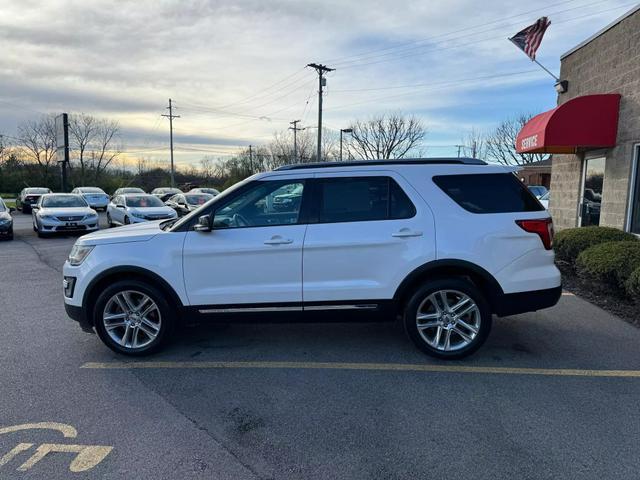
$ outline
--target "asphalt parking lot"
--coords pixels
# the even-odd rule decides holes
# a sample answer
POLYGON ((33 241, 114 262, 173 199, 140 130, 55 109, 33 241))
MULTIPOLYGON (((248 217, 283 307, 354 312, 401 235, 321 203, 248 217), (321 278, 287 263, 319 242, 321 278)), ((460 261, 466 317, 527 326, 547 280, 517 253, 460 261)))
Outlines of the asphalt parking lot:
POLYGON ((61 292, 61 268, 75 238, 38 239, 31 229, 30 216, 15 213, 15 241, 0 243, 0 363, 2 367, 0 406, 0 478, 217 479, 299 479, 590 478, 637 478, 640 465, 637 442, 640 437, 640 330, 574 296, 565 294, 556 308, 495 321, 489 341, 475 356, 459 362, 439 362, 419 353, 395 324, 284 324, 193 327, 178 333, 176 341, 160 354, 136 361, 117 356, 65 316, 61 292))

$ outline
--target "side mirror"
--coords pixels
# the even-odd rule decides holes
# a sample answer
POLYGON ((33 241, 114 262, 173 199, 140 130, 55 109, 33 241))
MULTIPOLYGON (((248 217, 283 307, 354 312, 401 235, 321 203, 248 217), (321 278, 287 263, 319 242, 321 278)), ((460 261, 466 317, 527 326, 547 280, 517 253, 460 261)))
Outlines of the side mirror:
POLYGON ((203 232, 212 232, 211 217, 210 215, 203 215, 198 218, 198 222, 194 225, 194 231, 203 232))
POLYGON ((39 207, 36 205, 35 205, 31 207, 32 211, 35 212, 39 210, 39 207))
POLYGON ((15 207, 9 207, 9 213, 12 213, 16 211, 15 207))
POLYGON ((116 208, 123 209, 125 209, 125 206, 121 204, 117 205, 116 204, 116 208))

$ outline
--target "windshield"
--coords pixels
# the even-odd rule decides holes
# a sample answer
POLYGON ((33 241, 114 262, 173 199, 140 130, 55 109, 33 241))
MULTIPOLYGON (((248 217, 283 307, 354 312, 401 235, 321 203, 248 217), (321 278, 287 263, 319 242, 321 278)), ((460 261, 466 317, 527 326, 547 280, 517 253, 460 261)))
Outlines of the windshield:
POLYGON ((141 208, 150 207, 160 207, 164 206, 161 200, 154 196, 150 195, 142 195, 138 196, 129 196, 125 197, 125 201, 127 206, 132 207, 137 207, 141 208))
POLYGON ((27 194, 43 194, 50 193, 50 190, 47 188, 27 188, 26 191, 27 194))
POLYGON ((88 206, 86 202, 82 197, 74 195, 52 195, 43 198, 42 203, 42 207, 53 208, 82 207, 86 207, 88 206))
POLYGON ((213 198, 213 195, 205 193, 201 193, 203 194, 189 194, 185 195, 186 201, 188 204, 193 205, 201 205, 205 203, 212 198, 213 198))
POLYGON ((145 193, 142 189, 135 187, 130 187, 128 188, 123 188, 119 189, 119 193, 121 194, 134 193, 145 193))
POLYGON ((101 189, 96 187, 84 187, 79 189, 79 191, 82 193, 98 193, 102 194, 106 193, 101 189))
POLYGON ((549 200, 550 192, 549 190, 548 192, 547 192, 543 195, 540 197, 540 200, 549 200))

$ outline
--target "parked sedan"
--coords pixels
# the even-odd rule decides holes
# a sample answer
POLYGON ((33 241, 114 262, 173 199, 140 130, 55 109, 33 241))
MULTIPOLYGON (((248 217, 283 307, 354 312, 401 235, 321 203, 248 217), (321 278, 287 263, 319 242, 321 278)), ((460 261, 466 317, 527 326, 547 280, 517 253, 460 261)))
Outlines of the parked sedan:
POLYGON ((36 187, 29 187, 23 189, 20 193, 16 199, 16 208, 26 214, 31 213, 32 208, 38 201, 41 195, 51 193, 51 190, 48 188, 36 187))
POLYGON ((11 213, 14 209, 6 206, 2 198, 0 198, 0 238, 4 238, 9 240, 13 240, 13 219, 11 213))
POLYGON ((101 188, 95 187, 77 187, 70 193, 82 195, 92 209, 106 211, 107 206, 109 202, 109 197, 101 188))
POLYGON ((191 189, 188 193, 190 194, 195 193, 205 193, 210 194, 214 196, 216 196, 221 193, 216 189, 214 188, 202 187, 197 187, 199 188, 195 188, 191 189))
POLYGON ((99 229, 99 223, 98 214, 93 210, 82 196, 77 194, 65 194, 55 193, 42 195, 39 200, 37 205, 33 206, 33 227, 39 237, 44 237, 54 233, 63 232, 91 232, 99 229))
POLYGON ((117 225, 124 225, 156 220, 177 218, 177 213, 171 208, 163 204, 159 198, 150 194, 129 194, 115 196, 109 204, 107 208, 107 220, 110 227, 117 225))
POLYGON ((538 199, 547 193, 548 189, 544 186, 538 185, 531 185, 529 186, 528 187, 529 191, 535 195, 538 199))
POLYGON ((538 199, 540 203, 544 206, 544 208, 548 210, 549 206, 550 191, 548 191, 538 199))
POLYGON ((179 216, 183 216, 198 208, 213 198, 214 198, 214 195, 203 193, 189 193, 185 194, 178 194, 173 196, 168 200, 166 201, 166 205, 174 209, 179 216))
POLYGON ((151 194, 159 198, 162 202, 166 202, 170 197, 183 192, 178 188, 166 187, 155 188, 155 189, 151 191, 151 194))

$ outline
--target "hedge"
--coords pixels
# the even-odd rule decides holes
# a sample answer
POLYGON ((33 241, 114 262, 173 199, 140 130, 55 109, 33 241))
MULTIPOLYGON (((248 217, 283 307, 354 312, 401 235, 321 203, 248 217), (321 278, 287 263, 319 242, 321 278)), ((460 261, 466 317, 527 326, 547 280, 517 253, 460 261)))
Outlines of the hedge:
POLYGON ((633 271, 640 268, 640 241, 615 241, 602 243, 591 247, 583 251, 578 257, 576 263, 576 268, 579 276, 590 281, 599 283, 603 286, 618 288, 625 288, 627 283, 633 271))
POLYGON ((567 229, 559 231, 555 236, 554 241, 554 250, 558 259, 574 265, 578 257, 582 252, 591 247, 605 242, 624 241, 638 241, 634 235, 615 228, 594 226, 587 227, 583 227, 567 229))
POLYGON ((640 296, 640 267, 634 270, 631 274, 627 280, 625 284, 625 288, 628 296, 632 298, 637 301, 640 296))

